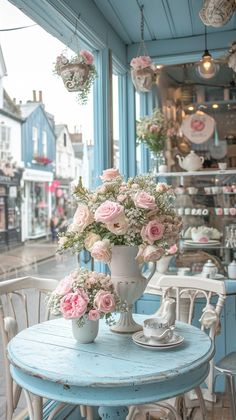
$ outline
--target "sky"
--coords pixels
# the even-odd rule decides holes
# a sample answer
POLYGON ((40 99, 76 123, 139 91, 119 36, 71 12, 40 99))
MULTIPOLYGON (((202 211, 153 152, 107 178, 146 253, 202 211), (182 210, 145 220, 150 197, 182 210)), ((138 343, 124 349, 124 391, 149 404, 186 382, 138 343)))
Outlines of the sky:
POLYGON ((88 105, 83 106, 79 105, 76 99, 76 93, 68 92, 64 86, 61 78, 53 74, 53 63, 55 63, 56 57, 65 49, 65 45, 48 33, 38 25, 26 29, 7 31, 2 31, 6 29, 15 28, 34 24, 34 22, 30 19, 17 8, 6 0, 0 0, 0 42, 7 70, 7 75, 4 79, 3 83, 4 87, 11 98, 16 98, 17 103, 21 100, 23 103, 33 99, 33 90, 42 91, 43 99, 46 111, 54 115, 56 124, 67 124, 72 133, 76 126, 78 131, 82 130, 84 139, 88 140, 92 138, 93 117, 92 110, 92 100, 89 101, 88 105))

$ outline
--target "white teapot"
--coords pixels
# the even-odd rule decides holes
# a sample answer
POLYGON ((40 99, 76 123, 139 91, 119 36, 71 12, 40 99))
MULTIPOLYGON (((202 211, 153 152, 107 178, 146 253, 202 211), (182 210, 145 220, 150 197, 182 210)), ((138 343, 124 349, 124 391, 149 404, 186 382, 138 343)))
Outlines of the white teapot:
POLYGON ((196 171, 202 168, 202 165, 204 161, 204 157, 203 156, 199 156, 193 151, 191 151, 185 158, 178 155, 176 156, 178 159, 180 167, 187 171, 196 171))

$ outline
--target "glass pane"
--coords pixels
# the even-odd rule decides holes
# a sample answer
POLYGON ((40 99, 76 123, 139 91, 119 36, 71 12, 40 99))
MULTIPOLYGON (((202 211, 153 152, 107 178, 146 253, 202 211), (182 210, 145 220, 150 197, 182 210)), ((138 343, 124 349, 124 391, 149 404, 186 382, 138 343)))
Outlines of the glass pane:
MULTIPOLYGON (((140 174, 141 170, 141 148, 140 144, 137 144, 136 149, 136 160, 137 170, 137 174, 140 174)), ((140 95, 137 91, 135 94, 135 101, 136 121, 139 120, 140 116, 140 95)))
POLYGON ((48 194, 47 192, 49 187, 47 183, 32 182, 30 183, 29 212, 29 221, 28 219, 29 227, 29 236, 38 236, 45 233, 47 229, 47 225, 48 203, 48 194))
POLYGON ((117 168, 119 168, 119 140, 120 136, 119 129, 119 96, 118 98, 119 92, 118 88, 119 76, 114 74, 113 75, 112 80, 113 84, 113 88, 112 86, 113 92, 113 166, 117 168))

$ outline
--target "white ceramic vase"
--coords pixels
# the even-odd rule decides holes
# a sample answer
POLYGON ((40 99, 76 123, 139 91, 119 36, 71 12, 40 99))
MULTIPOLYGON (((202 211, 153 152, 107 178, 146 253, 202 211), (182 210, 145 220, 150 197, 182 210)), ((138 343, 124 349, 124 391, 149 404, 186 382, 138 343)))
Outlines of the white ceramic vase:
POLYGON ((133 303, 141 296, 145 289, 148 282, 154 273, 155 269, 155 264, 148 278, 144 277, 141 273, 141 269, 135 258, 138 252, 138 247, 122 246, 114 246, 112 249, 112 257, 110 265, 112 283, 113 283, 115 290, 122 302, 125 302, 128 310, 120 313, 120 317, 117 323, 111 327, 111 330, 118 333, 131 333, 142 330, 142 326, 135 322, 132 316, 133 303))
POLYGON ((167 272, 169 265, 171 258, 172 260, 173 255, 168 255, 160 258, 161 259, 157 261, 156 270, 158 273, 163 274, 167 272))
POLYGON ((82 344, 92 343, 95 339, 97 337, 99 326, 99 320, 93 321, 88 319, 87 316, 84 316, 84 324, 81 326, 78 325, 78 319, 72 319, 72 332, 75 339, 77 341, 82 344))

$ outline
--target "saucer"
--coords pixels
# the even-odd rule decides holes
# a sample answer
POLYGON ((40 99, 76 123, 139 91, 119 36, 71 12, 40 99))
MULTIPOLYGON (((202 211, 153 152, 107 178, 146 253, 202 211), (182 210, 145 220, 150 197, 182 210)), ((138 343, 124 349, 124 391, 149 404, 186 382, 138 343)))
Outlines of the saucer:
POLYGON ((159 341, 154 342, 154 340, 150 341, 144 336, 143 331, 135 332, 132 336, 134 343, 142 347, 152 349, 159 350, 171 348, 181 345, 184 340, 185 339, 181 336, 175 333, 173 335, 169 341, 163 341, 165 340, 158 342, 159 341))
POLYGON ((220 241, 216 240, 213 240, 213 239, 207 242, 203 242, 191 240, 185 240, 185 243, 189 245, 198 246, 205 246, 203 247, 207 246, 218 245, 220 244, 220 241))

